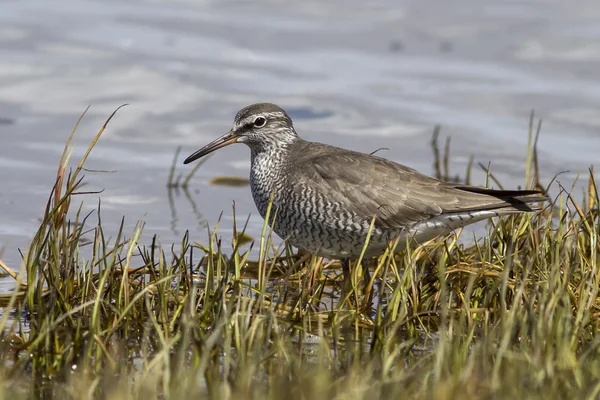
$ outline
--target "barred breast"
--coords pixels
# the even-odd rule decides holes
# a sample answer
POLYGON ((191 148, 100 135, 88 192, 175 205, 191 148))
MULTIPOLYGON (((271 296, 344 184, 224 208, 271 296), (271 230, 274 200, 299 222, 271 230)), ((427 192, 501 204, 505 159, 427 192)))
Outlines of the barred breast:
MULTIPOLYGON (((371 220, 361 218, 339 202, 332 201, 309 186, 287 181, 281 175, 283 170, 274 157, 266 157, 261 154, 253 156, 250 178, 251 191, 257 208, 261 216, 265 219, 272 193, 273 199, 269 223, 275 233, 294 246, 322 256, 334 258, 355 258, 359 256, 368 236, 371 220)), ((386 247, 389 241, 397 232, 374 228, 371 235, 368 254, 376 254, 386 247)))

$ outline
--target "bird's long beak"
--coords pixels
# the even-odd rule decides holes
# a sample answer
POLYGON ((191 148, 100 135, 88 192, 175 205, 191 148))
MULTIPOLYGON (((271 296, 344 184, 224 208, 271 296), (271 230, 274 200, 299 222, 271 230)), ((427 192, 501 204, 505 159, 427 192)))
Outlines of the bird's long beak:
POLYGON ((190 163, 218 149, 229 145, 237 142, 239 136, 232 129, 229 132, 213 141, 200 149, 185 159, 184 164, 190 163))

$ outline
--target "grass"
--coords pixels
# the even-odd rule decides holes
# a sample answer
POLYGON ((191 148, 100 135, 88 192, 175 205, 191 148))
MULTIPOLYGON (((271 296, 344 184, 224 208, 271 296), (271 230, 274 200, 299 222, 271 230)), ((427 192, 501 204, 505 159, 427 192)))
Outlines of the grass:
MULTIPOLYGON (((110 118, 94 138, 82 160, 71 169, 71 133, 40 226, 23 258, 22 272, 17 274, 2 262, 0 266, 15 278, 15 291, 0 298, 3 311, 0 321, 0 393, 3 398, 151 399, 178 398, 270 398, 274 399, 389 398, 598 398, 600 392, 599 201, 592 170, 586 192, 578 201, 564 189, 554 205, 539 215, 512 217, 491 223, 486 236, 467 246, 455 234, 397 254, 391 251, 369 262, 372 279, 365 284, 355 275, 356 285, 348 296, 340 298, 341 276, 339 263, 296 253, 289 248, 274 252, 268 225, 255 245, 260 247, 259 260, 249 260, 249 251, 240 252, 242 232, 234 232, 234 250, 220 242, 216 225, 202 245, 185 234, 180 243, 162 247, 156 237, 147 245, 140 244, 143 222, 130 234, 121 229, 108 238, 103 229, 100 209, 85 216, 76 201, 82 189, 84 161, 108 124, 110 118)), ((531 124, 527 163, 527 186, 540 186, 537 170, 536 134, 531 124)), ((447 144, 444 156, 436 156, 439 176, 449 180, 447 144)))

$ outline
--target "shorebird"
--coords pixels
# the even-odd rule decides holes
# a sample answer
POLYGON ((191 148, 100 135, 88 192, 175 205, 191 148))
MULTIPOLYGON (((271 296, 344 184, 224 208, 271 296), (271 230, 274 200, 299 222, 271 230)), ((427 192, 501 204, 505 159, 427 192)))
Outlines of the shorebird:
POLYGON ((319 256, 346 261, 359 258, 374 218, 374 223, 366 250, 366 256, 374 256, 383 252, 392 240, 399 238, 397 250, 402 249, 408 241, 420 243, 462 227, 488 218, 541 210, 539 205, 549 199, 536 190, 499 190, 440 181, 405 166, 380 157, 320 143, 303 140, 295 131, 291 118, 281 107, 270 103, 248 105, 237 113, 231 130, 188 157, 183 164, 190 163, 218 149, 234 143, 245 143, 251 151, 250 185, 254 201, 260 214, 264 219, 271 199, 273 220, 268 222, 277 234, 292 245, 319 256))

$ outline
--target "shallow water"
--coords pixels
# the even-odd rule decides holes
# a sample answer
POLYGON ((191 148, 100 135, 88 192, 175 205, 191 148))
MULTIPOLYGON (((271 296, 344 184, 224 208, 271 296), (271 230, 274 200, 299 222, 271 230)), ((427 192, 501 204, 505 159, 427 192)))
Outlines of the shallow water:
MULTIPOLYGON (((431 174, 432 170, 429 140, 435 123, 442 124, 442 135, 452 135, 452 170, 462 173, 471 154, 484 164, 490 163, 505 186, 522 185, 528 121, 531 108, 544 120, 539 147, 543 180, 547 182, 558 172, 570 170, 559 179, 567 186, 597 160, 600 149, 600 73, 597 66, 600 59, 600 10, 593 1, 566 2, 557 0, 486 2, 473 0, 416 2, 388 0, 367 3, 353 0, 287 2, 58 0, 53 2, 0 0, 0 243, 1 259, 17 269, 20 261, 17 248, 25 248, 37 228, 66 138, 80 113, 88 104, 92 106, 77 135, 79 144, 75 156, 79 156, 109 113, 121 103, 131 103, 117 115, 90 157, 87 168, 116 172, 87 173, 88 190, 104 190, 103 194, 84 197, 86 210, 94 209, 101 197, 104 228, 115 230, 124 214, 129 231, 140 218, 146 221, 144 244, 157 232, 164 245, 177 241, 188 228, 193 240, 206 242, 206 222, 213 226, 222 210, 224 239, 231 230, 231 204, 235 200, 239 225, 250 214, 249 233, 257 236, 262 226, 247 188, 210 187, 206 182, 216 175, 248 176, 249 152, 244 146, 232 146, 217 153, 199 170, 190 190, 199 214, 183 194, 172 193, 174 207, 170 208, 166 181, 176 146, 183 146, 182 158, 229 129, 236 110, 251 102, 274 101, 289 111, 302 137, 367 152, 383 147, 391 149, 381 155, 431 174)), ((0 291, 10 290, 11 280, 0 281, 0 291)), ((474 174, 474 183, 484 184, 483 172, 474 174)), ((191 167, 177 166, 185 174, 191 167)))

